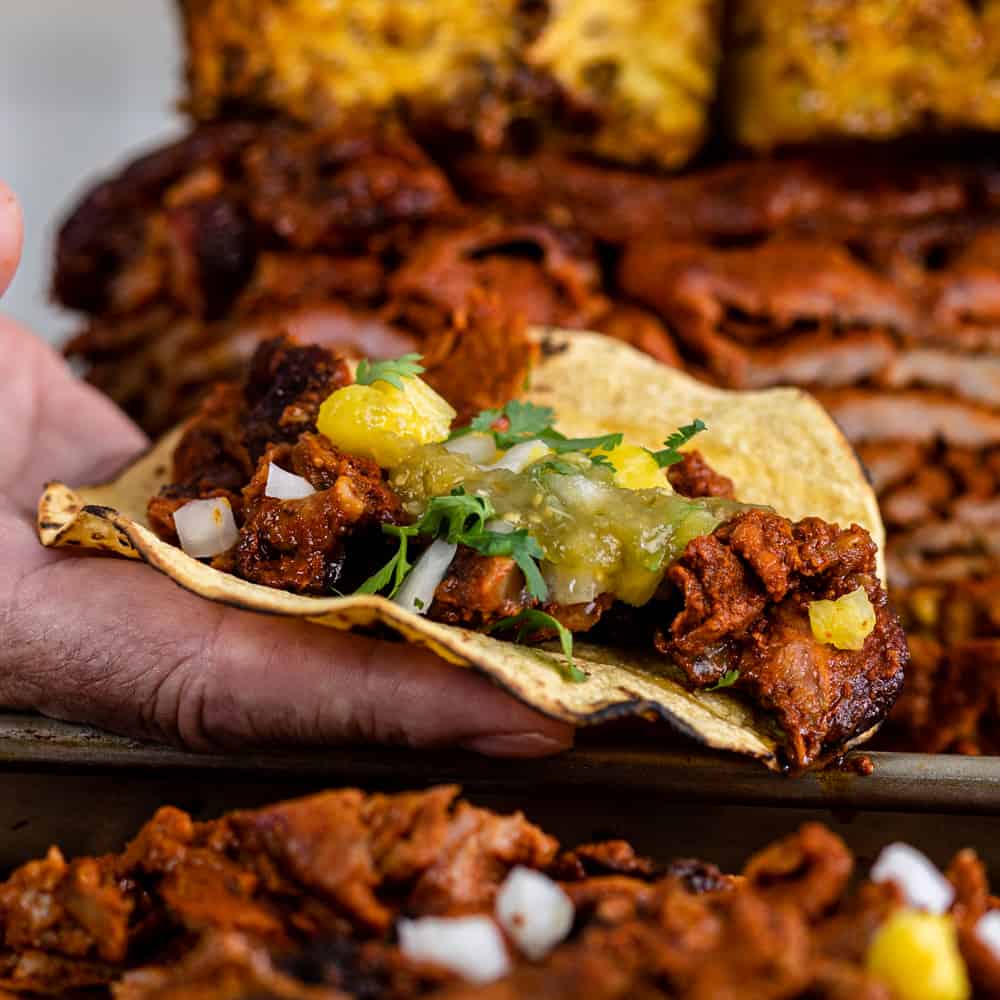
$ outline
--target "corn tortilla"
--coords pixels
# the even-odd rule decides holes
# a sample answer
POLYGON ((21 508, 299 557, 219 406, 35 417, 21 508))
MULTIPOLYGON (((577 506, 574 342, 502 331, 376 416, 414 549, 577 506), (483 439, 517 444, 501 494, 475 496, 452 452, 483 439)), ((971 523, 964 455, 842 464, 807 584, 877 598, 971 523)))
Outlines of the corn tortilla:
MULTIPOLYGON (((55 481, 47 486, 38 506, 38 535, 45 546, 104 550, 130 559, 142 559, 186 589, 208 599, 247 610, 294 617, 342 630, 384 627, 456 665, 476 669, 516 697, 545 714, 581 726, 630 715, 664 719, 708 747, 752 756, 775 768, 780 767, 778 735, 768 717, 727 691, 687 691, 679 682, 680 673, 660 655, 617 651, 578 640, 573 659, 589 676, 582 684, 565 681, 559 668, 565 662, 554 644, 530 647, 426 620, 379 596, 307 597, 252 583, 214 569, 160 539, 150 530, 146 516, 147 501, 170 479, 172 455, 183 429, 178 427, 130 465, 112 483, 74 488, 55 481)), ((542 361, 533 372, 525 399, 555 408, 560 429, 575 437, 622 431, 630 441, 654 447, 680 425, 700 416, 709 427, 696 444, 713 466, 734 480, 741 501, 767 504, 794 520, 811 514, 845 525, 856 522, 869 531, 881 550, 884 534, 873 492, 850 446, 817 402, 797 389, 744 393, 714 389, 658 363, 622 343, 596 334, 542 329, 542 361)))

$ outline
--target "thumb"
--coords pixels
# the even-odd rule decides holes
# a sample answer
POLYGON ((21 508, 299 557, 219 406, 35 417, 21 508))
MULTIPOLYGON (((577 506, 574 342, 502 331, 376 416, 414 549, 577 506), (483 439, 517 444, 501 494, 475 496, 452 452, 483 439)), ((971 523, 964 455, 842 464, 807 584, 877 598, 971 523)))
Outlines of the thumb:
POLYGON ((11 282, 20 259, 23 236, 23 221, 20 207, 14 193, 4 182, 0 179, 0 296, 4 293, 11 282))

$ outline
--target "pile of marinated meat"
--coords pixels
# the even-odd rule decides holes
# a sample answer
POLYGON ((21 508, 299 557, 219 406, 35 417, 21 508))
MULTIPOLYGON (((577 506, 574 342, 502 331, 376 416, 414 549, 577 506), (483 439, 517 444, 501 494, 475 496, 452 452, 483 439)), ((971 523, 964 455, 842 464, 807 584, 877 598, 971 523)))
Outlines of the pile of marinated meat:
MULTIPOLYGON (((426 613, 433 620, 485 631, 526 610, 540 608, 572 632, 588 632, 594 640, 656 649, 681 671, 690 688, 710 688, 735 675, 731 687, 768 712, 781 732, 785 762, 803 768, 883 721, 899 692, 908 656, 903 632, 875 571, 876 545, 857 524, 845 529, 813 517, 794 523, 769 510, 748 507, 723 522, 709 535, 692 539, 667 574, 656 598, 639 609, 615 601, 612 593, 572 605, 533 598, 515 559, 460 546, 426 613), (874 612, 874 626, 856 649, 837 648, 817 640, 810 626, 809 603, 840 598, 863 587, 874 612)), ((244 380, 217 385, 189 422, 173 454, 172 481, 148 502, 149 525, 166 541, 179 544, 174 514, 192 500, 225 497, 239 529, 235 544, 213 559, 215 567, 255 583, 317 597, 353 593, 391 557, 394 543, 381 529, 413 522, 383 471, 373 460, 340 451, 315 429, 320 403, 352 380, 347 364, 328 349, 275 337, 257 347, 244 380), (268 495, 266 487, 274 465, 304 479, 315 492, 301 499, 281 499, 268 495)), ((733 495, 734 483, 713 471, 696 450, 666 472, 677 492, 690 497, 733 495)))
MULTIPOLYGON (((118 1000, 279 1000, 400 1000, 414 996, 500 1000, 519 998, 755 998, 759 1000, 890 1000, 890 989, 867 965, 872 941, 888 920, 914 904, 908 879, 897 864, 887 877, 851 887, 855 861, 839 837, 813 823, 751 857, 740 876, 724 876, 711 865, 686 859, 661 867, 616 840, 566 850, 519 814, 499 815, 461 801, 452 787, 416 793, 366 795, 356 790, 334 791, 200 823, 175 808, 162 808, 120 854, 66 861, 57 848, 16 870, 0 887, 0 988, 52 996, 103 995, 110 987, 118 1000)), ((1000 992, 1000 961, 980 920, 994 905, 982 865, 972 851, 962 851, 947 871, 948 882, 931 870, 938 908, 950 913, 967 975, 978 998, 1000 992)))
POLYGON ((893 746, 975 753, 995 751, 1000 695, 1000 170, 986 160, 962 163, 887 147, 860 155, 732 162, 671 177, 613 168, 544 151, 522 157, 420 147, 402 133, 327 134, 285 124, 232 122, 201 126, 180 142, 140 160, 87 196, 61 232, 55 287, 59 300, 89 317, 68 352, 88 365, 89 377, 154 433, 190 410, 209 384, 245 365, 258 341, 277 332, 378 357, 420 349, 431 366, 430 380, 466 417, 519 391, 531 360, 524 322, 598 329, 720 385, 749 389, 790 382, 814 390, 845 429, 872 474, 889 531, 888 561, 892 593, 912 639, 916 666, 889 737, 893 746))

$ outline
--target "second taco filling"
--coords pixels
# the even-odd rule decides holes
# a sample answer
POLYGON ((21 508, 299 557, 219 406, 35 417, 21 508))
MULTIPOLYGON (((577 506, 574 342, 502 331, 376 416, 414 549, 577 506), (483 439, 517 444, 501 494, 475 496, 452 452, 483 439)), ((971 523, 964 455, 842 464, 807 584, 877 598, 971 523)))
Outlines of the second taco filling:
POLYGON ((808 518, 794 523, 768 508, 739 503, 732 482, 712 469, 696 450, 679 450, 705 428, 696 414, 655 452, 624 441, 619 433, 574 440, 557 431, 552 410, 517 402, 479 414, 468 427, 453 428, 454 411, 421 378, 417 357, 360 366, 354 379, 346 362, 325 350, 278 339, 261 345, 243 384, 219 386, 188 425, 174 454, 173 483, 149 502, 149 522, 161 537, 248 581, 311 596, 375 592, 434 620, 521 641, 560 640, 568 683, 588 680, 573 658, 573 634, 588 633, 588 641, 662 653, 662 668, 693 689, 730 688, 770 714, 790 764, 800 767, 866 731, 884 717, 900 689, 907 654, 903 634, 876 573, 876 548, 866 530, 808 518))

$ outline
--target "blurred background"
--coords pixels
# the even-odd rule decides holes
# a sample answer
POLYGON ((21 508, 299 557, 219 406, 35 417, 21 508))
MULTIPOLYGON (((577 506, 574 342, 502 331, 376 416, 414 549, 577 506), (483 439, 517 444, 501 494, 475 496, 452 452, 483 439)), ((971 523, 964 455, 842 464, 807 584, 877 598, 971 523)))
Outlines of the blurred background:
POLYGON ((63 339, 73 325, 68 313, 49 302, 53 230, 85 187, 146 145, 157 144, 181 130, 173 105, 179 92, 180 57, 177 24, 168 0, 5 0, 0 44, 0 175, 14 188, 24 206, 26 235, 22 266, 3 302, 3 309, 53 342, 63 339))

